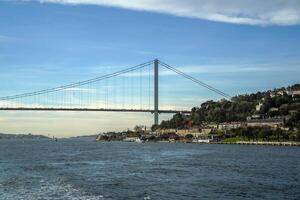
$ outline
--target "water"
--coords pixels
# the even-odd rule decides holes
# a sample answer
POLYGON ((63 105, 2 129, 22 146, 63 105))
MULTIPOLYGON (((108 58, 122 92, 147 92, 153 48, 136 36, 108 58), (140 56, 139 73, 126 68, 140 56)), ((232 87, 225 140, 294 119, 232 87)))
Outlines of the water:
POLYGON ((157 143, 148 143, 142 144, 113 142, 109 143, 95 142, 90 139, 69 139, 56 142, 44 140, 0 140, 0 199, 23 199, 27 200, 34 199, 87 199, 91 200, 98 199, 157 199, 161 200, 168 199, 300 199, 300 147, 294 147, 219 145, 181 144, 157 143))

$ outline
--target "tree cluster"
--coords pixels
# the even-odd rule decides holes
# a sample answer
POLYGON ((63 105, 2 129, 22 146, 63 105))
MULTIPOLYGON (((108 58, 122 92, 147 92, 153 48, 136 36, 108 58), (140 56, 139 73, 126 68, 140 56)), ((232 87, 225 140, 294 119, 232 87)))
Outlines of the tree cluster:
POLYGON ((170 129, 168 128, 181 129, 186 128, 188 122, 192 122, 193 125, 201 125, 207 123, 218 123, 238 121, 241 122, 246 121, 247 117, 251 116, 255 114, 259 114, 265 117, 288 116, 290 119, 287 124, 292 127, 300 127, 299 119, 300 111, 300 98, 289 95, 284 91, 300 89, 300 84, 296 84, 287 88, 274 89, 273 91, 259 92, 251 94, 239 95, 234 97, 230 100, 223 99, 219 101, 208 101, 201 104, 200 107, 196 107, 192 108, 190 116, 185 116, 184 114, 180 113, 175 114, 170 120, 164 121, 157 127, 152 127, 154 128, 170 129), (260 110, 256 110, 257 104, 261 104, 260 110), (270 95, 279 93, 281 91, 282 94, 278 95, 270 95), (294 114, 290 114, 292 110, 294 114))
POLYGON ((236 129, 232 129, 230 132, 230 137, 236 137, 241 138, 244 140, 248 140, 257 141, 261 140, 266 141, 300 141, 300 131, 294 132, 281 130, 280 128, 274 129, 272 129, 268 127, 241 127, 236 129))

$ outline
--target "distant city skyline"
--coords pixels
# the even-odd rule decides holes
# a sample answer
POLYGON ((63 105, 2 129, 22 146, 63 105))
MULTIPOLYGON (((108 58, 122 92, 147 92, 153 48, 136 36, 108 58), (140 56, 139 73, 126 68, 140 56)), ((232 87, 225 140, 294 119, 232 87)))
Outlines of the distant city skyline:
MULTIPOLYGON (((0 5, 0 74, 1 82, 0 86, 1 96, 11 95, 54 87, 103 75, 157 58, 231 95, 255 92, 299 83, 300 65, 300 2, 294 1, 248 1, 228 1, 228 5, 220 5, 215 1, 175 1, 171 3, 165 0, 142 1, 66 0, 1 0, 0 5)), ((0 111, 0 132, 9 133, 32 133, 64 137, 85 134, 91 134, 102 131, 121 130, 132 128, 135 124, 150 125, 153 120, 151 114, 87 113, 12 112, 0 111)), ((162 72, 162 83, 162 91, 170 91, 177 87, 183 92, 174 95, 167 101, 174 105, 177 99, 185 97, 190 105, 199 106, 204 100, 222 98, 203 89, 191 88, 192 83, 187 83, 166 72, 162 72)), ((170 117, 166 115, 162 119, 170 117)))

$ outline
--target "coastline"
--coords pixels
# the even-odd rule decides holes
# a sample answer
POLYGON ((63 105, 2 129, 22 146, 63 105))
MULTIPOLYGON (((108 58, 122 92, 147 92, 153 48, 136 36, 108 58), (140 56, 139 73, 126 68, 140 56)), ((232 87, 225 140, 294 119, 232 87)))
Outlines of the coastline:
POLYGON ((300 142, 279 142, 263 141, 239 141, 235 142, 224 142, 210 143, 213 144, 229 144, 246 145, 261 145, 278 146, 298 146, 298 147, 300 146, 300 142))
POLYGON ((207 142, 188 141, 187 140, 183 141, 184 140, 176 140, 178 141, 172 140, 162 140, 152 141, 135 140, 131 139, 133 140, 96 140, 96 142, 111 142, 118 141, 116 142, 121 142, 144 143, 179 143, 198 144, 216 144, 241 145, 255 145, 274 146, 289 146, 300 147, 300 142, 296 142, 290 141, 285 142, 267 141, 244 141, 226 142, 221 142, 223 141, 217 142, 211 142, 213 141, 207 142))

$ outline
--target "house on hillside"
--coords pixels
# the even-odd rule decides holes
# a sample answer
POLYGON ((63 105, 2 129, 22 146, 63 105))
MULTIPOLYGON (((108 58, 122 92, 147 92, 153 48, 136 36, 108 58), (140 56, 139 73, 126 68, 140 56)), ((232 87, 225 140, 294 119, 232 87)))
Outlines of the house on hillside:
POLYGON ((270 97, 273 98, 279 96, 283 96, 286 92, 283 90, 275 90, 270 92, 270 97))
POLYGON ((222 123, 218 124, 218 125, 217 129, 222 131, 225 132, 229 130, 238 128, 243 126, 242 122, 226 122, 222 123))
POLYGON ((260 111, 263 105, 264 104, 260 102, 260 103, 256 105, 256 111, 260 111))
POLYGON ((286 91, 287 94, 293 97, 298 96, 300 96, 300 89, 296 89, 292 90, 294 89, 290 89, 286 91))
POLYGON ((263 127, 267 126, 273 128, 279 128, 283 127, 284 123, 284 118, 268 118, 264 119, 251 119, 247 120, 246 124, 248 125, 246 126, 253 127, 263 127))
POLYGON ((265 117, 265 115, 261 114, 255 114, 247 117, 247 122, 249 120, 253 120, 264 119, 265 117))
POLYGON ((269 109, 269 112, 275 112, 279 110, 278 108, 274 107, 273 107, 269 109))

